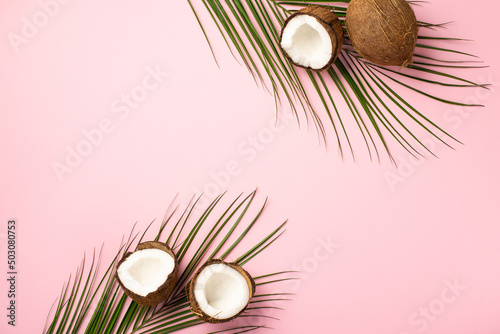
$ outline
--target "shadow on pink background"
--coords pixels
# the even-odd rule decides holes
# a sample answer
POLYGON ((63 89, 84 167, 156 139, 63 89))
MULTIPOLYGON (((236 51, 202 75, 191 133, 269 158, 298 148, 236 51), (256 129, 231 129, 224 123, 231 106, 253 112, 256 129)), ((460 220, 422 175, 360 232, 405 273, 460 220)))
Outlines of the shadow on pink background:
MULTIPOLYGON (((3 158, 0 167, 1 272, 6 272, 6 224, 11 217, 18 221, 18 310, 16 327, 7 326, 7 316, 1 316, 0 333, 41 333, 48 312, 69 274, 74 272, 82 257, 104 242, 108 260, 136 221, 140 230, 155 218, 160 219, 177 193, 179 202, 184 203, 195 193, 213 194, 228 190, 228 199, 259 187, 257 200, 270 202, 255 233, 258 238, 288 218, 287 232, 265 254, 248 263, 248 271, 258 273, 282 270, 300 270, 301 281, 285 287, 298 294, 293 301, 281 305, 287 310, 272 314, 282 321, 268 321, 276 333, 409 334, 492 334, 500 332, 500 248, 499 115, 498 24, 495 1, 480 1, 473 6, 467 1, 434 1, 417 9, 418 17, 431 22, 454 21, 442 34, 475 40, 467 43, 443 43, 478 55, 490 68, 459 73, 471 80, 494 84, 489 91, 459 89, 442 92, 458 100, 476 99, 487 107, 474 109, 455 108, 412 94, 407 95, 424 113, 464 143, 452 150, 425 137, 439 157, 414 162, 406 152, 395 144, 390 147, 401 168, 397 171, 385 157, 381 163, 370 162, 358 133, 353 134, 357 162, 339 157, 331 130, 327 149, 318 142, 317 132, 302 119, 300 129, 285 107, 277 125, 273 100, 232 57, 214 27, 206 20, 221 69, 216 66, 187 1, 107 2, 73 0, 61 6, 49 21, 16 49, 9 41, 9 33, 19 33, 24 21, 41 9, 38 1, 3 2, 0 17, 0 145, 3 158), (134 91, 142 97, 136 104, 124 101, 122 95, 134 91)), ((8 285, 2 278, 0 305, 6 315, 8 285)), ((191 334, 215 329, 207 326, 184 331, 191 334)), ((331 127, 324 116, 327 131, 331 127)))

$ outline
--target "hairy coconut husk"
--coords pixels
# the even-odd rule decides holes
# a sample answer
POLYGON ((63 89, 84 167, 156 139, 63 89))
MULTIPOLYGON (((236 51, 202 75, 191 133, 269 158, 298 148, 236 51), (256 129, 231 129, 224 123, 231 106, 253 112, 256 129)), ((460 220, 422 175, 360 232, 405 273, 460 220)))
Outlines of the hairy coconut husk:
MULTIPOLYGON (((147 249, 158 249, 166 252, 174 259, 175 263, 174 269, 169 275, 166 280, 156 291, 152 292, 145 296, 138 295, 124 286, 117 273, 116 276, 118 282, 128 296, 137 303, 143 306, 154 306, 166 300, 172 292, 178 280, 178 264, 177 257, 170 248, 164 243, 153 241, 149 241, 138 244, 136 248, 136 251, 147 249)), ((130 256, 133 252, 127 252, 118 264, 117 268, 130 256)))
POLYGON ((280 46, 281 50, 287 59, 296 66, 316 71, 322 71, 328 69, 338 57, 343 45, 344 35, 342 25, 338 17, 334 13, 334 12, 324 7, 314 5, 310 5, 298 11, 287 18, 282 28, 280 36, 280 45, 282 40, 283 32, 286 28, 287 24, 294 18, 299 15, 308 15, 313 17, 325 28, 329 35, 332 43, 332 49, 333 51, 330 59, 326 65, 319 69, 314 69, 309 67, 305 67, 293 61, 286 51, 280 46))
POLYGON ((226 262, 220 259, 212 259, 207 261, 204 265, 199 268, 193 277, 190 281, 186 286, 186 294, 190 303, 191 311, 204 321, 210 323, 222 323, 230 321, 238 317, 246 308, 250 299, 254 296, 256 287, 255 282, 251 275, 247 271, 237 264, 231 263, 226 262), (229 318, 220 319, 212 317, 203 312, 200 306, 195 297, 195 287, 198 277, 205 268, 214 264, 224 264, 239 272, 243 276, 247 282, 249 289, 249 300, 244 308, 240 312, 233 316, 229 318))
POLYGON ((418 26, 414 12, 406 0, 353 0, 348 4, 346 19, 346 26, 349 37, 355 50, 364 58, 376 64, 383 65, 392 65, 405 67, 411 64, 417 40, 418 26))

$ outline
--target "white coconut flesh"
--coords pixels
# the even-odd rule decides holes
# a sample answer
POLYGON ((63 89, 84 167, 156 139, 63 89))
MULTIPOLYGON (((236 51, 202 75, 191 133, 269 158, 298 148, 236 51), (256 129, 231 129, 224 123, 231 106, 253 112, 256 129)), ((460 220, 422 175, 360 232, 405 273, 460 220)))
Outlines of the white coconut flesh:
POLYGON ((314 69, 320 69, 327 65, 331 58, 333 53, 331 37, 325 28, 315 17, 308 15, 297 15, 291 19, 285 27, 282 33, 281 46, 295 64, 314 69))
POLYGON ((250 298, 250 290, 247 280, 236 270, 222 263, 216 263, 208 266, 202 270, 197 279, 194 291, 195 298, 201 310, 207 315, 212 318, 219 319, 226 319, 235 316, 246 307, 250 298))
POLYGON ((175 266, 175 262, 172 256, 168 253, 159 249, 143 249, 133 253, 122 262, 117 271, 120 280, 125 287, 136 294, 145 297, 150 293, 155 291, 167 280, 169 275, 173 272, 175 266))

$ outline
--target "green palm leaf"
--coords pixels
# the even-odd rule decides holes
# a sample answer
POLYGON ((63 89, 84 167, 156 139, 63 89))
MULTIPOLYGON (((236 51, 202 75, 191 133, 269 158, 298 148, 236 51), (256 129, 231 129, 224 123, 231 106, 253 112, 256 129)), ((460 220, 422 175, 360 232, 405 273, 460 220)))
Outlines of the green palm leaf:
MULTIPOLYGON (((214 217, 214 210, 220 206, 223 195, 218 196, 205 210, 196 221, 191 218, 199 199, 190 202, 179 216, 178 206, 166 217, 159 228, 154 240, 161 240, 166 227, 172 225, 177 214, 177 219, 165 241, 176 253, 182 273, 173 292, 167 301, 155 307, 143 307, 130 300, 120 288, 115 277, 117 263, 126 252, 142 241, 151 225, 140 236, 133 229, 103 274, 99 274, 99 265, 102 249, 97 256, 95 250, 89 268, 85 270, 86 258, 77 269, 75 277, 64 284, 59 300, 44 329, 44 334, 67 334, 72 333, 105 334, 144 333, 156 334, 174 332, 204 323, 191 310, 184 288, 198 267, 211 258, 228 258, 242 241, 249 236, 251 228, 256 224, 266 204, 266 201, 252 219, 247 222, 245 218, 256 195, 255 191, 243 199, 239 195, 218 217, 214 217)), ((250 305, 241 317, 250 319, 261 317, 272 319, 259 311, 274 308, 269 302, 288 299, 289 293, 275 293, 261 294, 257 293, 252 299, 250 305)), ((236 257, 235 264, 244 265, 274 242, 284 231, 285 222, 277 227, 247 251, 236 257)), ((228 328, 212 325, 215 333, 243 333, 267 327, 260 325, 253 325, 248 320, 245 324, 228 328)), ((282 277, 290 272, 277 272, 254 277, 257 287, 295 278, 282 277)))
MULTIPOLYGON (((414 64, 405 69, 397 70, 386 68, 364 61, 353 49, 347 35, 341 55, 326 72, 315 73, 294 67, 282 55, 279 45, 279 35, 284 21, 288 16, 306 6, 314 4, 331 8, 344 25, 348 1, 260 0, 201 0, 200 6, 193 6, 192 1, 188 1, 208 40, 203 24, 203 14, 207 13, 215 24, 233 55, 242 62, 258 83, 272 92, 278 105, 285 103, 290 106, 300 123, 299 110, 305 111, 306 120, 311 120, 325 142, 327 130, 321 119, 319 109, 325 111, 334 132, 340 155, 344 156, 346 145, 354 160, 354 149, 350 137, 353 131, 360 134, 370 157, 380 160, 379 149, 385 151, 390 160, 394 162, 390 150, 392 142, 396 142, 412 155, 421 157, 425 152, 433 154, 413 132, 419 127, 448 146, 459 141, 438 126, 404 99, 397 91, 397 87, 403 87, 440 102, 460 106, 477 106, 446 99, 434 94, 434 86, 459 88, 466 87, 487 87, 445 72, 444 69, 452 70, 483 67, 473 65, 475 56, 456 50, 433 46, 431 42, 454 41, 464 41, 457 38, 426 36, 425 31, 429 29, 435 30, 446 24, 435 24, 419 21, 419 35, 414 64), (339 106, 332 93, 335 89, 348 110, 339 106), (412 80, 429 86, 424 91, 411 85, 412 80), (467 59, 450 60, 442 55, 456 55, 467 59), (317 107, 312 101, 317 98, 321 101, 317 107)), ((421 2, 409 1, 415 5, 421 2)))

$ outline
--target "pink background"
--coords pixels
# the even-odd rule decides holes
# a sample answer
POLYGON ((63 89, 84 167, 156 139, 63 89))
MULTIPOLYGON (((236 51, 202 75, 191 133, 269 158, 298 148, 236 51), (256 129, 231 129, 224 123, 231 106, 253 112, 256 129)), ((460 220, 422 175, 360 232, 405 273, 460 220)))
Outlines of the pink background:
MULTIPOLYGON (((487 107, 474 109, 455 108, 415 95, 407 95, 423 112, 465 143, 451 150, 442 145, 434 146, 438 157, 411 163, 408 154, 395 144, 391 151, 403 167, 399 172, 384 158, 381 163, 370 162, 356 133, 353 137, 357 148, 357 163, 339 158, 331 131, 328 150, 318 143, 316 130, 287 119, 278 130, 274 126, 274 102, 272 96, 255 85, 249 73, 233 59, 216 31, 204 15, 221 69, 216 65, 186 1, 72 1, 60 7, 56 15, 15 52, 8 40, 9 33, 20 33, 24 17, 30 18, 40 10, 38 1, 2 1, 0 17, 0 175, 1 269, 6 272, 6 221, 14 217, 19 223, 18 327, 6 326, 6 280, 0 279, 0 333, 41 333, 48 311, 69 274, 73 272, 84 254, 106 242, 105 255, 111 257, 123 234, 127 234, 136 220, 141 230, 154 218, 161 218, 176 193, 183 204, 195 193, 228 191, 228 198, 258 188, 257 206, 268 196, 269 204, 253 236, 255 241, 287 218, 289 222, 286 233, 266 254, 251 261, 246 269, 257 274, 280 270, 302 270, 300 283, 279 287, 297 294, 293 301, 279 304, 287 310, 269 313, 282 321, 265 320, 278 333, 401 334, 405 333, 476 334, 500 333, 500 199, 499 102, 498 18, 496 1, 440 0, 417 9, 419 19, 433 22, 454 21, 442 34, 475 40, 467 43, 442 43, 478 55, 490 68, 457 73, 475 81, 494 84, 489 91, 457 89, 442 93, 458 100, 475 99, 487 107), (148 69, 158 67, 170 74, 127 116, 112 111, 111 103, 141 83, 148 69), (69 148, 73 149, 106 118, 112 127, 71 172, 63 175, 61 183, 52 167, 54 162, 63 163, 69 148), (234 175, 215 184, 213 175, 220 174, 232 160, 239 165, 234 175), (250 149, 250 137, 260 136, 260 151, 250 149), (335 243, 329 254, 320 247, 327 242, 335 243), (386 177, 397 175, 399 182, 391 185, 386 177), (428 309, 436 312, 426 319, 421 313, 428 309), (456 283, 461 287, 453 293, 447 286, 456 283)), ((213 330, 207 326, 184 331, 189 334, 213 330)))

